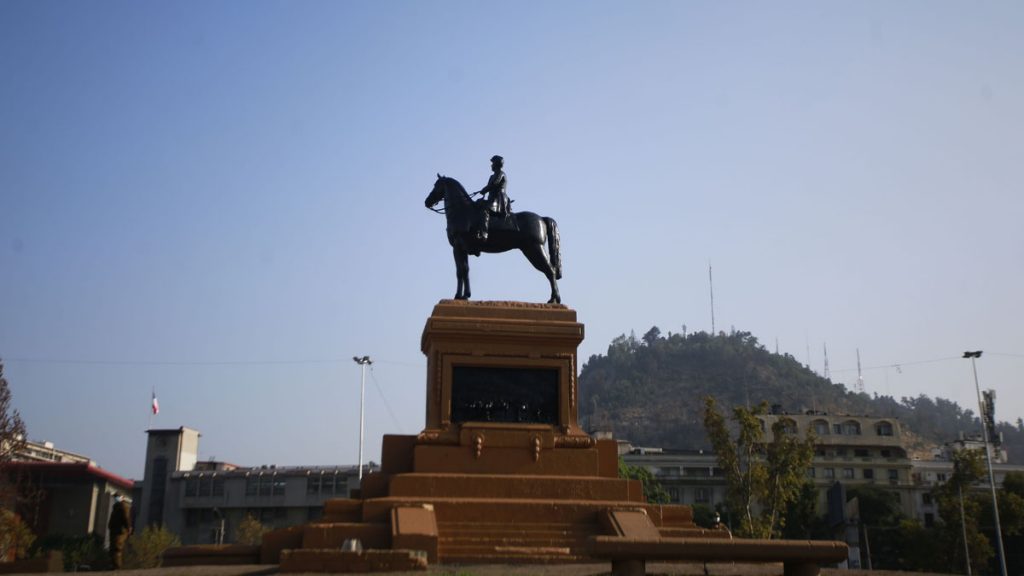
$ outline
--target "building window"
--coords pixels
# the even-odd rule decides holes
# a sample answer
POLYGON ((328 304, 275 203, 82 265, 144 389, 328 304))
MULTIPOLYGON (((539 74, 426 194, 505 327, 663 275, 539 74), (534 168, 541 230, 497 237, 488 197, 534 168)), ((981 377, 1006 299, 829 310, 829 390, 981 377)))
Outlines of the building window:
POLYGON ((873 480, 874 478, 874 470, 869 468, 863 470, 863 478, 866 480, 873 480))
POLYGON ((188 477, 185 482, 185 497, 193 497, 197 495, 198 485, 198 478, 188 477))
POLYGON ((850 435, 860 435, 861 433, 860 423, 851 420, 843 423, 843 434, 850 435))
POLYGON ((267 496, 271 495, 271 486, 272 480, 271 476, 261 474, 259 477, 259 488, 258 492, 260 496, 267 496))
POLYGON ((841 425, 839 424, 834 424, 833 427, 833 433, 835 434, 839 434, 839 435, 843 434, 843 429, 841 425))
POLYGON ((880 455, 885 458, 889 458, 892 457, 892 451, 889 449, 884 449, 880 450, 880 455))
POLYGON ((855 457, 866 458, 870 456, 869 450, 865 449, 854 449, 854 455, 855 457))
POLYGON ((947 480, 947 474, 945 473, 936 473, 936 478, 938 482, 946 482, 947 480))
POLYGON ((877 435, 882 436, 894 436, 894 430, 893 425, 889 422, 881 422, 876 425, 876 431, 877 435))
POLYGON ((807 477, 812 479, 816 477, 816 472, 814 467, 809 467, 807 470, 807 477))
POLYGON ((894 483, 899 481, 898 469, 888 469, 888 477, 889 481, 894 483))
POLYGON ((257 496, 258 494, 259 476, 249 475, 246 479, 245 496, 257 496))
POLYGON ((815 434, 819 436, 829 435, 829 425, 826 421, 822 420, 818 420, 813 423, 813 429, 815 434))
POLYGON ((722 468, 718 467, 714 467, 713 469, 712 467, 712 476, 717 477, 724 477, 724 471, 722 468))
POLYGON ((843 468, 842 471, 842 477, 845 479, 853 479, 854 477, 854 469, 850 468, 843 468))
POLYGON ((668 488, 668 492, 669 498, 671 502, 678 502, 680 501, 678 488, 668 488))
POLYGON ((336 474, 334 477, 334 495, 344 497, 348 495, 347 486, 347 476, 340 474, 336 474))
POLYGON ((307 495, 318 495, 320 491, 321 481, 321 474, 312 474, 307 477, 307 495))
POLYGON ((835 478, 835 472, 834 468, 825 468, 824 471, 824 478, 828 479, 832 479, 835 478))
POLYGON ((210 496, 212 493, 212 480, 209 476, 201 475, 199 479, 199 496, 210 496))
POLYGON ((223 496, 225 488, 225 478, 222 476, 213 476, 212 495, 215 496, 223 496))
POLYGON ((272 478, 272 495, 277 496, 283 496, 285 493, 286 481, 284 477, 280 477, 275 474, 272 478))
POLYGON ((695 503, 708 503, 710 499, 709 489, 705 488, 695 488, 695 503))
POLYGON ((922 504, 927 505, 931 505, 933 501, 931 493, 923 493, 922 496, 922 504))
POLYGON ((836 456, 845 458, 847 455, 847 449, 845 448, 839 448, 835 450, 835 452, 836 456))

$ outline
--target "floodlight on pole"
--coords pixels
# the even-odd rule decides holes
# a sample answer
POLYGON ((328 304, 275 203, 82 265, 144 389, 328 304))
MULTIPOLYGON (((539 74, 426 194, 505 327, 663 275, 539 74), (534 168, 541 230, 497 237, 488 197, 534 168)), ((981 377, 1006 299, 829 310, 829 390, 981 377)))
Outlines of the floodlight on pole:
POLYGON ((361 482, 363 475, 363 455, 364 433, 364 410, 365 388, 365 370, 367 365, 372 365, 372 361, 369 356, 365 355, 361 357, 353 357, 354 362, 361 366, 360 412, 359 439, 358 476, 361 482))
POLYGON ((978 398, 980 417, 983 429, 983 441, 993 505, 993 509, 995 524, 995 529, 1000 563, 1001 575, 1006 576, 1007 572, 998 506, 993 467, 989 444, 989 430, 985 415, 987 411, 979 385, 976 367, 976 360, 982 356, 982 351, 965 351, 962 358, 971 359, 973 374, 978 398))

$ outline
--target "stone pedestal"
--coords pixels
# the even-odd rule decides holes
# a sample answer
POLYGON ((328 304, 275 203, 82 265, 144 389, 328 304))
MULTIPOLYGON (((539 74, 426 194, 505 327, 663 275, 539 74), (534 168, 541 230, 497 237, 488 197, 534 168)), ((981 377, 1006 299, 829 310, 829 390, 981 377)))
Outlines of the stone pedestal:
MULTIPOLYGON (((575 311, 559 304, 530 304, 514 302, 493 302, 441 301, 426 322, 420 348, 427 357, 426 428, 418 435, 412 468, 417 472, 600 476, 601 470, 595 442, 579 428, 577 417, 577 348, 584 336, 584 327, 577 320, 575 311)), ((615 475, 609 463, 605 473, 615 475)))
POLYGON ((693 524, 690 507, 646 504, 639 482, 617 477, 617 450, 615 441, 596 441, 580 429, 577 417, 577 348, 584 336, 584 326, 578 322, 575 311, 559 304, 530 304, 515 302, 472 302, 443 300, 435 306, 422 334, 421 349, 427 357, 425 430, 415 436, 387 435, 383 440, 380 472, 366 476, 357 495, 327 502, 322 521, 304 527, 301 548, 334 548, 351 538, 359 538, 366 548, 415 548, 435 562, 566 562, 588 560, 587 545, 592 536, 604 534, 635 536, 662 530, 703 537, 724 537, 726 532, 702 530, 693 524))

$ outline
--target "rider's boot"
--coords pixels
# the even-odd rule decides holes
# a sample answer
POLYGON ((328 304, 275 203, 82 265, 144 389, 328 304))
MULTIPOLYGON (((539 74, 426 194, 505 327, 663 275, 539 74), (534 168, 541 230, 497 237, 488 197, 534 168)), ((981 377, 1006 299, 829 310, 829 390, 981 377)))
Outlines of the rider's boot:
POLYGON ((477 237, 481 242, 487 242, 488 237, 490 214, 486 211, 482 220, 480 229, 478 230, 477 237))

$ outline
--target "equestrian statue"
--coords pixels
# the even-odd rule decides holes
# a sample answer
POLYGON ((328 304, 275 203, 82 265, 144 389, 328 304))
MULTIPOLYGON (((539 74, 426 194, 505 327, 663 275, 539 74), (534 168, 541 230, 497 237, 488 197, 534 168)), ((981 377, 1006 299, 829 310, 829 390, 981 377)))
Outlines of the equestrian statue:
POLYGON ((487 196, 474 202, 471 196, 457 180, 439 174, 432 190, 425 200, 425 206, 446 216, 448 241, 452 247, 456 266, 457 288, 455 299, 469 299, 471 295, 469 277, 469 254, 478 256, 482 253, 499 253, 516 249, 521 250, 529 262, 547 277, 551 288, 549 303, 561 303, 556 281, 562 277, 558 227, 554 219, 529 212, 513 212, 506 192, 507 180, 503 170, 503 157, 494 155, 491 160, 492 173, 486 186, 472 195, 487 196), (443 210, 433 207, 443 200, 443 210))

